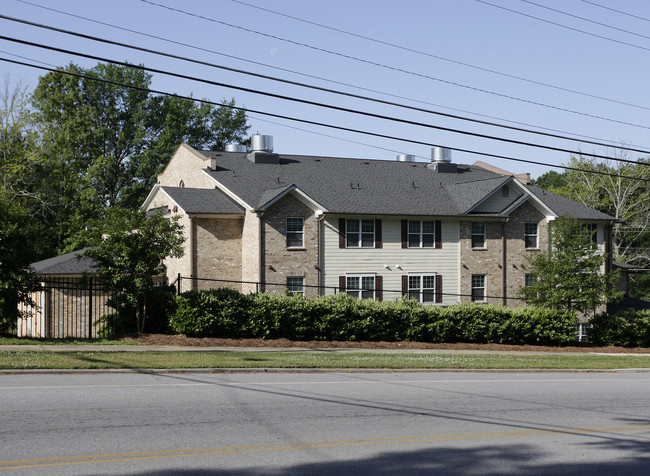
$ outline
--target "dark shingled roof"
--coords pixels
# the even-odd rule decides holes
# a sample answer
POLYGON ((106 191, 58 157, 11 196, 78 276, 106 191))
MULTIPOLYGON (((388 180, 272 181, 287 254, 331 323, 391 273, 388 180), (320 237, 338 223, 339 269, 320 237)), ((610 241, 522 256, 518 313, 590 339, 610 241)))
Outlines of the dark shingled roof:
MULTIPOLYGON (((457 173, 438 173, 427 163, 307 156, 279 155, 279 163, 273 164, 255 163, 249 160, 246 153, 201 151, 203 155, 214 157, 216 162, 216 170, 206 169, 207 173, 253 208, 261 207, 272 198, 293 185, 331 213, 381 215, 417 215, 458 216, 466 214, 470 209, 492 192, 500 188, 510 177, 475 166, 457 164, 457 173)), ((609 216, 533 186, 526 186, 530 192, 559 216, 571 215, 578 219, 611 220, 609 216)))
POLYGON ((162 186, 162 190, 169 195, 171 199, 187 213, 214 213, 239 214, 244 213, 245 209, 221 191, 217 189, 204 189, 162 186))
POLYGON ((36 274, 43 275, 65 275, 88 274, 94 274, 98 272, 98 268, 92 259, 82 256, 85 250, 76 251, 30 264, 36 274))

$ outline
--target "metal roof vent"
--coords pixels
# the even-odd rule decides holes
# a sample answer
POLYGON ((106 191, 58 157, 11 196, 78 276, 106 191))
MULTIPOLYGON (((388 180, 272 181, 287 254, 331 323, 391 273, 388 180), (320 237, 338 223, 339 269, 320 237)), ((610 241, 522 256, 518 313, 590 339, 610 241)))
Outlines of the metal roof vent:
POLYGON ((434 147, 432 150, 432 163, 427 166, 432 168, 438 173, 457 173, 457 165, 451 162, 451 149, 444 148, 440 147, 434 147))
POLYGON ((273 136, 256 134, 252 136, 251 141, 251 152, 258 152, 273 153, 273 136))
POLYGON ((256 134, 251 137, 251 149, 246 157, 255 164, 279 164, 279 155, 274 153, 273 152, 273 137, 269 135, 262 135, 256 134))
POLYGON ((440 147, 433 147, 432 150, 432 162, 435 163, 443 162, 446 163, 451 163, 451 149, 444 148, 440 147))
POLYGON ((225 147, 225 151, 228 152, 246 152, 247 150, 246 146, 242 144, 227 144, 225 147))
POLYGON ((415 162, 415 156, 410 154, 398 154, 397 157, 397 161, 402 162, 415 162))

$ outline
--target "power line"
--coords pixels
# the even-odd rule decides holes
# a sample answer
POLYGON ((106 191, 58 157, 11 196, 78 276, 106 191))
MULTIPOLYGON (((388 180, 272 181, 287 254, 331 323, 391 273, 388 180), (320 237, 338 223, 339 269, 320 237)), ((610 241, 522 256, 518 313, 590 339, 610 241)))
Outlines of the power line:
MULTIPOLYGON (((577 141, 573 137, 542 132, 480 120, 433 110, 416 107, 370 97, 279 78, 220 65, 160 51, 115 41, 36 23, 25 20, 0 15, 0 18, 67 34, 100 42, 181 60, 260 78, 292 85, 373 102, 435 115, 460 120, 538 135, 572 141, 577 141)), ((112 62, 111 60, 55 47, 4 36, 0 36, 1 39, 80 56, 88 57, 102 61, 112 62)), ((581 142, 602 147, 614 147, 619 149, 648 154, 650 151, 622 146, 613 146, 609 144, 587 140, 581 140, 581 142)), ((501 138, 496 140, 501 140, 521 145, 534 146, 527 142, 501 138)), ((572 153, 580 153, 569 149, 551 148, 554 150, 572 153)), ((476 137, 491 138, 494 136, 478 135, 476 137)), ((164 74, 171 74, 163 71, 155 71, 164 74)), ((242 89, 237 86, 229 85, 233 88, 242 89)), ((465 134, 475 135, 473 133, 461 132, 465 134)), ((294 101, 303 101, 295 99, 290 99, 294 101)), ((449 132, 456 131, 449 128, 449 132)), ((420 122, 413 125, 422 125, 420 122)))
POLYGON ((520 0, 520 1, 551 11, 567 16, 581 20, 601 26, 615 30, 621 32, 640 37, 646 39, 650 39, 650 36, 644 35, 610 25, 566 12, 561 10, 552 8, 529 0, 520 0))
MULTIPOLYGON (((150 72, 162 74, 221 87, 225 87, 251 93, 298 103, 320 107, 353 114, 438 130, 519 145, 573 154, 583 155, 625 163, 650 165, 650 163, 640 162, 593 153, 585 153, 580 151, 516 140, 441 126, 405 119, 339 106, 273 93, 221 82, 200 78, 193 76, 137 65, 88 54, 13 38, 0 35, 0 39, 27 45, 101 61, 150 72)), ((640 151, 644 153, 650 153, 646 151, 640 151)))
POLYGON ((290 15, 239 0, 231 0, 232 2, 250 7, 259 10, 308 24, 354 37, 428 57, 486 72, 550 88, 601 100, 646 110, 650 110, 650 107, 643 106, 638 104, 630 103, 580 91, 535 80, 479 66, 445 57, 378 39, 366 36, 331 26, 290 15))
MULTIPOLYGON (((182 99, 236 110, 304 123, 349 132, 380 138, 399 141, 424 146, 449 148, 457 151, 475 155, 555 168, 592 173, 594 174, 650 182, 650 179, 607 173, 600 171, 591 171, 563 165, 559 165, 483 152, 447 146, 445 145, 394 136, 329 124, 311 120, 235 106, 228 104, 223 104, 208 100, 179 95, 149 88, 145 88, 109 80, 58 69, 51 68, 0 57, 0 61, 52 72, 105 83, 150 93, 182 99)), ((132 65, 126 65, 131 68, 136 67, 132 65)))
POLYGON ((647 51, 650 51, 650 48, 649 48, 608 37, 565 25, 528 14, 512 9, 491 3, 484 0, 474 0, 480 3, 504 10, 513 13, 539 21, 580 33, 613 42, 647 51))
POLYGON ((619 10, 613 8, 598 4, 598 3, 586 0, 580 0, 582 1, 589 4, 608 10, 624 15, 634 18, 642 20, 650 23, 650 19, 632 14, 619 10))
POLYGON ((513 96, 463 84, 419 73, 357 57, 296 41, 265 33, 255 30, 179 9, 156 3, 149 0, 139 0, 142 2, 187 15, 240 30, 296 45, 359 62, 402 73, 446 84, 500 97, 547 108, 592 118, 646 129, 650 129, 650 127, 587 113, 513 96))
MULTIPOLYGON (((609 142, 612 147, 619 147, 614 142, 592 136, 559 130, 523 122, 505 119, 495 116, 488 115, 442 105, 376 90, 365 87, 312 75, 297 71, 247 59, 206 48, 181 42, 108 23, 37 4, 24 0, 15 0, 21 3, 27 4, 32 6, 65 15, 139 35, 211 53, 249 63, 314 79, 354 88, 387 96, 395 98, 447 109, 486 118, 499 120, 505 122, 536 128, 553 132, 567 134, 577 137, 596 140, 603 142, 609 142)), ((644 146, 629 144, 630 147, 641 148, 644 146)))

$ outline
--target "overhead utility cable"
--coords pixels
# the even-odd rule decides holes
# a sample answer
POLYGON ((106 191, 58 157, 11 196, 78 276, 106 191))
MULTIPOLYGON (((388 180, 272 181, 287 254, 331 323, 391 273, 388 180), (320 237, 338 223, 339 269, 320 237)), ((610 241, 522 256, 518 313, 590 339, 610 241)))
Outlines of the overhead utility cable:
POLYGON ((432 58, 501 76, 567 92, 601 100, 628 106, 643 109, 650 110, 650 107, 646 107, 641 105, 613 99, 568 88, 547 83, 483 67, 441 56, 381 40, 316 22, 283 13, 239 0, 231 0, 232 2, 301 22, 322 28, 391 47, 432 58))
MULTIPOLYGON (((649 165, 645 163, 593 153, 586 153, 582 151, 533 143, 451 128, 405 119, 339 106, 273 93, 197 77, 138 65, 74 51, 36 43, 30 41, 17 39, 0 35, 0 39, 82 57, 86 58, 141 70, 156 73, 203 83, 242 91, 288 101, 300 103, 368 117, 454 133, 514 144, 572 154, 581 155, 627 163, 649 165)), ((640 151, 644 153, 650 153, 650 151, 640 151)))
POLYGON ((650 36, 645 35, 634 32, 620 28, 604 23, 593 20, 580 16, 576 15, 557 9, 552 8, 529 0, 520 0, 520 1, 551 11, 567 16, 581 20, 601 26, 632 35, 640 37, 646 39, 650 39, 650 36))
POLYGON ((548 20, 505 7, 488 2, 484 0, 474 0, 480 3, 504 10, 513 13, 539 21, 554 25, 566 29, 609 41, 647 51, 650 51, 650 48, 634 44, 597 34, 589 32, 548 20))
POLYGON ((611 11, 634 18, 648 22, 650 22, 650 19, 632 14, 619 10, 599 4, 598 3, 586 0, 582 0, 583 2, 611 11))
MULTIPOLYGON (((60 10, 29 2, 25 0, 16 0, 22 3, 87 21, 143 36, 202 51, 261 66, 335 84, 350 87, 399 99, 460 112, 490 119, 494 119, 513 124, 531 127, 552 132, 568 134, 573 136, 573 140, 581 140, 576 137, 596 140, 602 142, 609 142, 608 147, 617 147, 614 141, 608 141, 604 139, 574 132, 568 132, 519 121, 512 120, 438 104, 433 103, 413 98, 385 92, 366 87, 326 78, 268 64, 232 55, 206 48, 181 42, 108 23, 85 17, 60 10)), ((641 148, 645 147, 632 144, 628 144, 630 147, 641 148)))
POLYGON ((226 104, 166 92, 127 84, 72 72, 23 62, 6 58, 0 57, 0 61, 52 72, 90 80, 155 94, 183 99, 200 103, 224 107, 235 110, 303 123, 313 125, 385 139, 393 140, 430 147, 443 147, 470 154, 530 164, 583 172, 587 172, 600 175, 650 182, 650 179, 609 173, 600 171, 592 171, 563 165, 559 165, 489 153, 482 152, 412 139, 408 139, 390 135, 356 129, 300 118, 226 104))
POLYGON ((578 111, 522 98, 467 85, 403 69, 342 53, 333 51, 273 35, 261 32, 248 28, 236 25, 179 9, 156 3, 149 0, 140 0, 142 2, 180 13, 240 30, 270 38, 322 52, 371 65, 390 70, 450 85, 500 97, 525 103, 560 111, 626 125, 648 129, 648 127, 578 111))
MULTIPOLYGON (((284 79, 225 66, 147 48, 140 47, 98 37, 40 24, 20 19, 0 15, 0 18, 18 22, 91 40, 136 50, 189 62, 273 81, 363 100, 434 115, 522 132, 565 140, 581 142, 602 147, 613 148, 648 154, 650 151, 626 146, 616 146, 606 143, 583 139, 579 140, 569 136, 538 131, 481 120, 466 117, 434 110, 422 108, 356 94, 284 79)), ((83 56, 83 54, 69 50, 62 50, 46 45, 29 42, 0 35, 0 38, 52 50, 83 56)), ((100 61, 110 61, 104 59, 100 61)))

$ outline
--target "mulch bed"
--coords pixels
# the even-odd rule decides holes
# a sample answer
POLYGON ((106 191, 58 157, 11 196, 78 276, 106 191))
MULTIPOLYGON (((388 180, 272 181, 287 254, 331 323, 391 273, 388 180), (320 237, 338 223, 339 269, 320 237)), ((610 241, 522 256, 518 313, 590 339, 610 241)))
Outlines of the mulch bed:
POLYGON ((293 348, 341 348, 364 349, 428 349, 485 351, 564 352, 629 353, 650 354, 650 348, 596 347, 578 343, 562 347, 557 347, 525 345, 485 344, 459 343, 443 343, 401 342, 352 342, 330 341, 293 341, 286 339, 274 339, 270 340, 258 339, 193 338, 181 335, 154 334, 126 335, 121 340, 136 342, 149 345, 164 345, 198 347, 246 347, 293 348))

